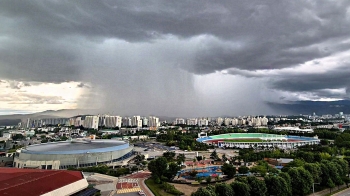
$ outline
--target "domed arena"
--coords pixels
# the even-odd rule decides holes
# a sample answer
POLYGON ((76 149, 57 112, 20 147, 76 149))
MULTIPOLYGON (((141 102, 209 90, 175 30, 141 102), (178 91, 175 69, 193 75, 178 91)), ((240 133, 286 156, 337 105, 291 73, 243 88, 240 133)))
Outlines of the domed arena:
POLYGON ((57 169, 66 169, 70 167, 86 167, 101 164, 112 164, 116 162, 121 161, 131 156, 133 152, 133 146, 130 146, 129 143, 123 141, 105 140, 74 140, 72 141, 56 142, 34 145, 23 148, 17 151, 14 160, 14 167, 21 168, 57 169))

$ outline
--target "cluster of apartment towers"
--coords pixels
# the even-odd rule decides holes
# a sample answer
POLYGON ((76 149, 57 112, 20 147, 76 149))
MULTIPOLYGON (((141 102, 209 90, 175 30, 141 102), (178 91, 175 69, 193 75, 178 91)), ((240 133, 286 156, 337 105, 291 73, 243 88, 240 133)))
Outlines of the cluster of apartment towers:
POLYGON ((253 126, 267 126, 269 120, 265 117, 253 117, 247 116, 249 117, 235 118, 224 118, 220 117, 216 118, 186 118, 188 119, 181 118, 177 118, 174 122, 173 124, 178 125, 183 124, 190 125, 207 126, 210 124, 223 125, 228 126, 232 125, 233 126, 246 126, 244 125, 253 126))
POLYGON ((112 128, 125 126, 126 127, 130 126, 139 128, 144 126, 151 127, 159 127, 160 123, 159 118, 154 116, 144 117, 139 116, 127 117, 122 118, 121 116, 101 115, 80 115, 69 118, 60 118, 38 119, 32 119, 28 118, 25 122, 21 122, 21 127, 26 128, 36 128, 45 126, 50 125, 56 125, 61 124, 59 125, 73 126, 77 127, 82 126, 85 128, 94 129, 98 129, 98 127, 102 127, 112 128))
MULTIPOLYGON (((137 116, 130 117, 126 117, 107 115, 80 115, 69 118, 41 119, 27 119, 27 121, 22 123, 22 127, 27 128, 33 128, 40 127, 48 125, 56 125, 58 124, 77 127, 82 126, 85 128, 96 129, 99 127, 113 128, 116 127, 134 127, 138 128, 145 127, 151 127, 158 128, 161 124, 159 118, 154 116, 145 117, 137 116)), ((254 117, 246 116, 248 117, 230 118, 224 118, 220 117, 216 118, 178 118, 171 124, 178 125, 201 126, 215 125, 222 126, 220 125, 231 126, 267 126, 269 120, 265 117, 254 117)))

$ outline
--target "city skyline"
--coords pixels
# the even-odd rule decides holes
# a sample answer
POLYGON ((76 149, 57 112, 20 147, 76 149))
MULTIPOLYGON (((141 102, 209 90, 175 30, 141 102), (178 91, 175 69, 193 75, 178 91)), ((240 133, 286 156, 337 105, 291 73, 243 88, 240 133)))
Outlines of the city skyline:
POLYGON ((286 109, 273 107, 269 104, 289 104, 295 101, 324 101, 349 100, 350 73, 349 58, 350 1, 326 2, 315 1, 271 2, 252 1, 246 2, 226 1, 214 2, 210 1, 198 2, 189 1, 181 2, 165 2, 161 1, 145 2, 139 1, 117 2, 105 0, 96 2, 22 1, 0 1, 0 71, 0 115, 37 112, 49 110, 72 109, 93 109, 108 112, 112 111, 123 114, 155 114, 161 116, 201 116, 290 114, 286 109))

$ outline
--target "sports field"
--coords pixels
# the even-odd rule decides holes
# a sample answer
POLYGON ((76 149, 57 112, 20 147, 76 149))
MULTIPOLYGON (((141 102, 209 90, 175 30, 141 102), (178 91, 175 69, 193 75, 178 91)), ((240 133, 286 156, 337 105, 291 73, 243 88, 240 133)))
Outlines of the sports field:
POLYGON ((223 140, 226 142, 263 142, 263 140, 257 138, 255 139, 237 139, 227 140, 223 140))

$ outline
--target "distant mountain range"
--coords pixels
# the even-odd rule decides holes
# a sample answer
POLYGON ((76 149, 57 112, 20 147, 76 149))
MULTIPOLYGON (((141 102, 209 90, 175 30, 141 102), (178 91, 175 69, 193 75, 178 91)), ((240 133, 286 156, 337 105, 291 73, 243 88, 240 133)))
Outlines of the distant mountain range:
MULTIPOLYGON (((284 104, 278 103, 268 103, 269 107, 275 111, 276 111, 276 115, 290 115, 309 114, 313 114, 314 112, 318 115, 327 114, 331 114, 333 115, 342 112, 345 114, 350 114, 350 100, 343 100, 341 101, 332 101, 328 102, 324 101, 300 101, 292 102, 284 104)), ((29 114, 1 115, 0 116, 0 126, 16 125, 23 119, 32 118, 32 119, 55 118, 67 118, 78 115, 89 114, 102 114, 103 112, 98 110, 84 109, 65 109, 61 110, 56 110, 58 111, 50 110, 46 111, 37 113, 29 114)), ((158 116, 162 120, 173 121, 175 117, 158 116)))

